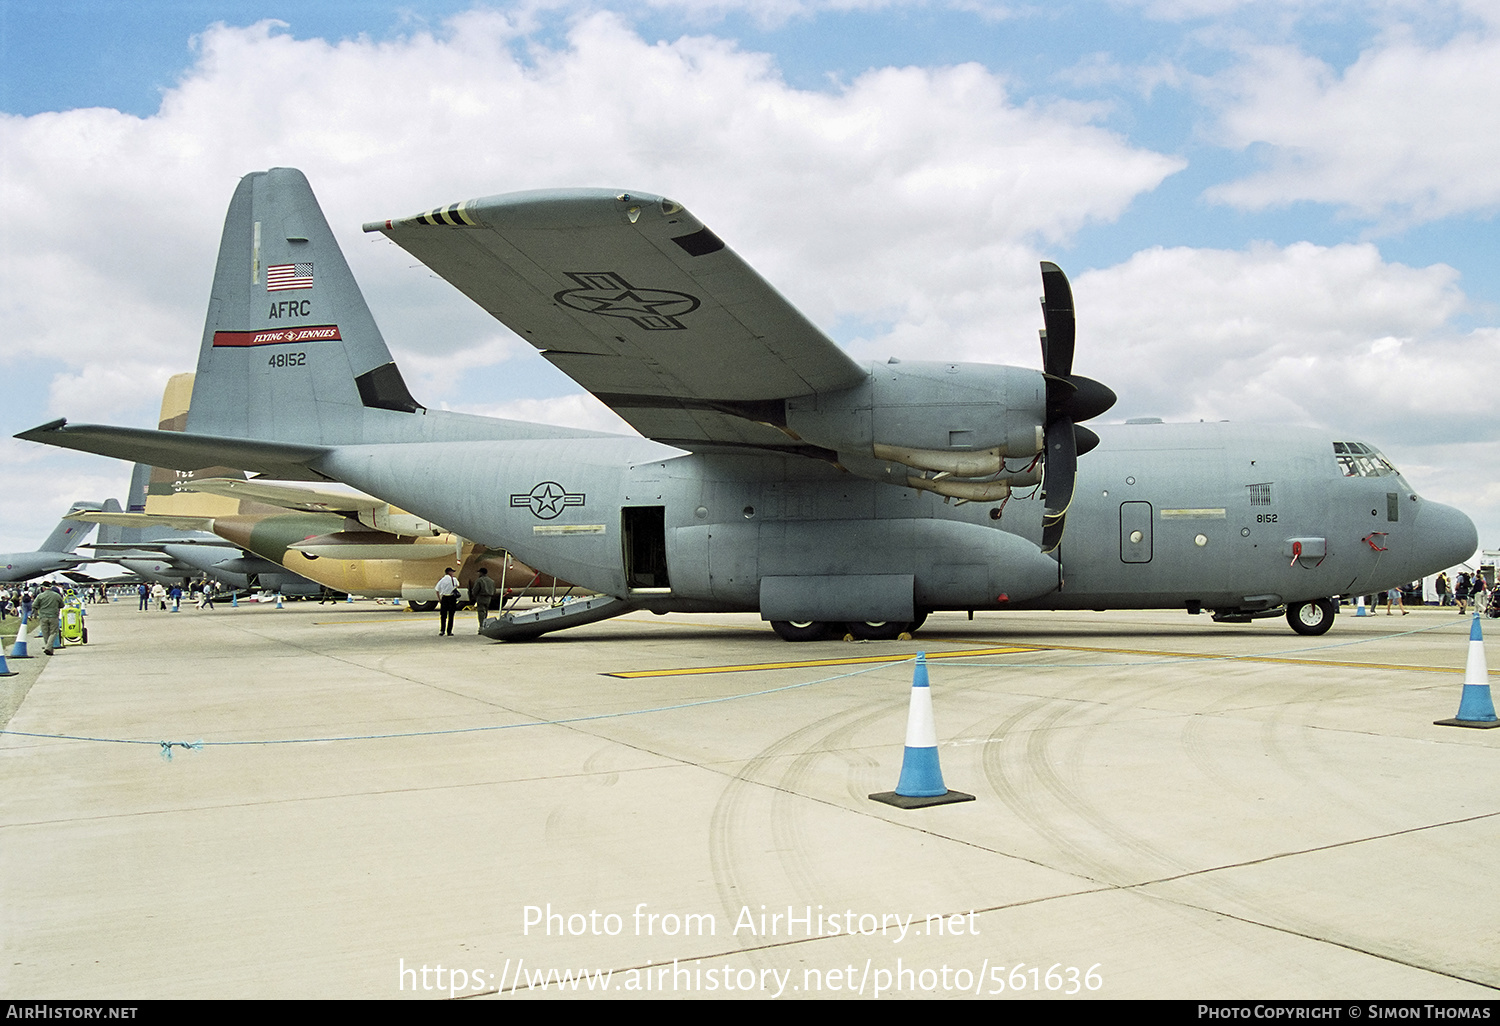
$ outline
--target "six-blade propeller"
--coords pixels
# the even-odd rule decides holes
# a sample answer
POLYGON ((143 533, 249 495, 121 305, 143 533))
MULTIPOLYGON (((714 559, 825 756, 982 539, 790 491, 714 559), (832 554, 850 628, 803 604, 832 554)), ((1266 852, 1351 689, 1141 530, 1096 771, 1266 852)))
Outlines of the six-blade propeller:
POLYGON ((1078 456, 1097 446, 1099 436, 1075 423, 1100 415, 1113 405, 1117 397, 1107 386, 1086 377, 1072 374, 1076 329, 1071 288, 1065 274, 1055 263, 1042 262, 1044 329, 1041 333, 1042 362, 1046 384, 1045 447, 1043 487, 1045 502, 1041 548, 1045 553, 1056 549, 1062 538, 1067 510, 1073 498, 1078 456))

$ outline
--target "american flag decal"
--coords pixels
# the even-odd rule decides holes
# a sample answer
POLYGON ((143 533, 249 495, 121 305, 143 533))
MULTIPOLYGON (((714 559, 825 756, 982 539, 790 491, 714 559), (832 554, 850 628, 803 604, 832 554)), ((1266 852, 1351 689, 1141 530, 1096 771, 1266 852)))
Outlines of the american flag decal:
POLYGON ((313 263, 288 263, 268 266, 266 270, 266 291, 281 291, 299 289, 310 289, 313 285, 313 263))

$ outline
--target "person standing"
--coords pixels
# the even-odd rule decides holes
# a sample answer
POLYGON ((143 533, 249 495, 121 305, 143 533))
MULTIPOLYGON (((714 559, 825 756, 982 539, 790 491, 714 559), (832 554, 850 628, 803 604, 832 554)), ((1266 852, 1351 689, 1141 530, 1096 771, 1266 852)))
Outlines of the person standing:
POLYGON ((481 567, 471 589, 471 596, 474 600, 478 618, 478 625, 481 632, 486 621, 488 612, 492 605, 496 592, 496 585, 493 579, 489 577, 487 567, 481 567))
POLYGON ((1435 581, 1435 587, 1440 608, 1448 605, 1450 600, 1449 595, 1448 579, 1445 572, 1440 572, 1435 581))
POLYGON ((64 602, 62 595, 52 586, 42 588, 33 601, 33 610, 39 622, 44 654, 51 656, 54 651, 54 638, 56 638, 57 646, 61 646, 60 629, 60 615, 64 602))
POLYGON ((454 616, 457 608, 459 584, 452 568, 445 568, 445 573, 436 586, 439 602, 440 625, 439 636, 452 636, 454 616))
POLYGON ((1455 599, 1460 616, 1465 613, 1470 589, 1470 576, 1465 570, 1459 574, 1455 590, 1455 599))

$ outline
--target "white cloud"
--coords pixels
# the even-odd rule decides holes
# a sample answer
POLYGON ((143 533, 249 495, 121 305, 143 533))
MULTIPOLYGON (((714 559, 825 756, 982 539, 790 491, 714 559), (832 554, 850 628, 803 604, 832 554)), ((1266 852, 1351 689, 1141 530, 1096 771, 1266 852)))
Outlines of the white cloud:
POLYGON ((460 412, 535 423, 544 423, 595 431, 628 435, 639 434, 630 425, 592 395, 584 392, 560 397, 518 399, 487 405, 466 404, 460 412))
MULTIPOLYGON (((1397 434, 1396 426, 1420 421, 1464 395, 1478 360, 1493 368, 1500 352, 1492 330, 1460 336, 1449 323, 1465 302, 1452 269, 1442 265, 1416 269, 1384 261, 1370 243, 1325 247, 1302 242, 1282 248, 1261 243, 1242 251, 1155 249, 1139 252, 1122 265, 1081 275, 1074 284, 1079 323, 1077 370, 1109 383, 1123 398, 1116 415, 1342 426, 1375 436, 1397 434)), ((1475 429, 1494 435, 1487 412, 1474 410, 1475 429)), ((1460 404, 1456 423, 1472 420, 1460 404)))
POLYGON ((1397 29, 1341 72, 1295 48, 1261 47, 1248 52, 1244 63, 1219 80, 1228 95, 1219 125, 1224 144, 1241 148, 1262 144, 1269 147, 1268 169, 1210 190, 1209 197, 1243 208, 1260 209, 1302 201, 1333 204, 1359 216, 1399 224, 1425 221, 1465 212, 1491 212, 1500 206, 1500 134, 1488 130, 1500 101, 1500 33, 1465 33, 1436 46, 1423 45, 1397 29))

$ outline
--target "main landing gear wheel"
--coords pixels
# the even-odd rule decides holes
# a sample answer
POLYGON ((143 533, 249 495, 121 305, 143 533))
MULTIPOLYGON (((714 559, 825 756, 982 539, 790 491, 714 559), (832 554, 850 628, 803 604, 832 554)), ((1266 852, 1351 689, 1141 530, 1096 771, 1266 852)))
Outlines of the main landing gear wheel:
POLYGON ((408 603, 410 609, 415 612, 430 612, 436 609, 438 604, 436 601, 425 601, 409 600, 408 603))
POLYGON ((846 625, 848 633, 858 640, 896 640, 901 633, 908 631, 910 626, 909 622, 891 621, 881 622, 850 622, 846 625))
POLYGON ((1310 602, 1296 603, 1289 605, 1286 616, 1289 624, 1296 633, 1313 636, 1325 634, 1332 626, 1336 613, 1332 600, 1324 599, 1310 602))
POLYGON ((822 640, 828 637, 830 633, 830 625, 824 622, 808 621, 801 622, 789 621, 771 621, 772 629, 785 641, 813 641, 822 640))

